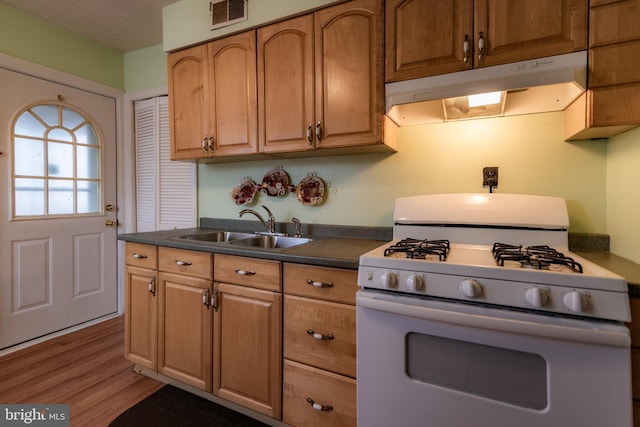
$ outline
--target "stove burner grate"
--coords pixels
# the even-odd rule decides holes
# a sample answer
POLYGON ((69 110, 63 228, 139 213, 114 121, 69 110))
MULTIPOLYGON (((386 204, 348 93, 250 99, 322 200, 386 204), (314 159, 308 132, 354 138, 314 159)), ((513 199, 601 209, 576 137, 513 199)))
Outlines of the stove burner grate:
POLYGON ((445 261, 450 249, 450 244, 448 240, 435 240, 406 238, 385 249, 384 254, 385 257, 390 256, 393 254, 405 254, 406 258, 417 259, 426 259, 430 255, 436 256, 439 261, 445 261))
POLYGON ((500 243, 493 243, 492 252, 495 260, 498 265, 503 266, 505 262, 518 262, 522 268, 528 268, 546 270, 550 269, 550 265, 560 265, 565 266, 578 273, 583 273, 582 265, 557 250, 546 245, 541 245, 531 246, 524 248, 520 245, 515 245, 500 243))

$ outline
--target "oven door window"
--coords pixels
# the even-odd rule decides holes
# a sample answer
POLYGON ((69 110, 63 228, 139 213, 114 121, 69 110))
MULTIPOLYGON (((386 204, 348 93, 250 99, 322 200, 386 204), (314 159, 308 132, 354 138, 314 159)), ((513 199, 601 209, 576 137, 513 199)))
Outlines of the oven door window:
POLYGON ((408 333, 406 337, 406 370, 409 377, 418 381, 526 408, 541 410, 547 407, 547 365, 544 359, 536 354, 418 333, 408 333))

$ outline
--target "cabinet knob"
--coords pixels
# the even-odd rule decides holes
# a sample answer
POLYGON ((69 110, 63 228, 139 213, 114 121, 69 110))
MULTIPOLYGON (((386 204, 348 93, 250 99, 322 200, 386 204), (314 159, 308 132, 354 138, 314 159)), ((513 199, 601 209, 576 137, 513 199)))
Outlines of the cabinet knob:
POLYGON ((480 61, 484 59, 485 51, 485 41, 484 37, 483 32, 479 32, 478 39, 478 60, 480 60, 480 61))
POLYGON ((313 141, 313 131, 312 133, 313 124, 311 123, 309 123, 306 134, 309 145, 312 145, 313 141))
POLYGON ((207 153, 209 148, 208 145, 208 138, 209 137, 205 136, 202 141, 202 148, 205 153, 207 153))
POLYGON ((133 258, 140 259, 146 259, 147 257, 146 255, 135 253, 133 253, 132 256, 133 258))
POLYGON ((192 262, 186 261, 176 260, 175 263, 176 265, 181 266, 191 266, 192 264, 192 262))
POLYGON ((254 275, 257 273, 254 271, 249 271, 237 269, 235 269, 234 272, 240 275, 254 275))
POLYGON ((308 284, 315 287, 324 288, 330 288, 334 286, 335 285, 331 282, 324 282, 314 281, 311 279, 307 279, 307 284, 308 284))
POLYGON ((148 290, 154 297, 156 294, 156 286, 155 277, 152 277, 148 284, 148 290))
POLYGON ((316 125, 315 134, 316 132, 316 139, 318 143, 320 143, 322 138, 321 121, 318 121, 316 125))
POLYGON ((466 34, 465 35, 463 46, 464 58, 464 62, 467 63, 469 62, 470 54, 469 56, 470 50, 470 45, 469 36, 470 35, 466 34))
POLYGON ((322 405, 318 403, 314 402, 314 401, 311 397, 307 397, 307 402, 311 405, 314 410, 321 411, 332 411, 333 407, 330 405, 322 405))
POLYGON ((334 339, 334 335, 330 334, 325 335, 317 333, 310 329, 306 331, 308 332, 307 333, 315 339, 320 340, 330 340, 334 339))

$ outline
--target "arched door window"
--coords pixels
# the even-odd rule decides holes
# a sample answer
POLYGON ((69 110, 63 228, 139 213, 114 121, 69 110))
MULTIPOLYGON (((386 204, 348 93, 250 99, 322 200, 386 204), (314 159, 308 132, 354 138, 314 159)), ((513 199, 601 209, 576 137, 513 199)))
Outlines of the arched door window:
POLYGON ((101 139, 90 121, 85 115, 69 106, 61 103, 49 103, 31 106, 18 115, 13 128, 13 218, 20 218, 101 213, 101 198, 102 175, 101 168, 101 139))

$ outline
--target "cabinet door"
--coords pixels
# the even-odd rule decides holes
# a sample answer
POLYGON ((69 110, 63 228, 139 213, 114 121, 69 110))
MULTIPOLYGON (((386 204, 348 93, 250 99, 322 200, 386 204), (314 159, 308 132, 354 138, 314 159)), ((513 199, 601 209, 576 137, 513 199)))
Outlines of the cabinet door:
POLYGON ((465 70, 472 68, 473 44, 473 0, 389 0, 385 2, 386 35, 386 54, 385 58, 387 82, 411 79, 465 70), (468 50, 465 56, 465 38, 467 42, 468 50))
POLYGON ((218 396, 274 418, 280 419, 281 413, 282 356, 281 343, 282 313, 282 294, 274 292, 223 283, 216 283, 216 309, 214 315, 214 394, 218 396))
POLYGON ((167 376, 211 393, 212 333, 212 310, 209 305, 212 282, 208 280, 167 273, 159 273, 160 293, 160 310, 158 357, 159 372, 167 376))
POLYGON ((125 284, 125 358, 139 365, 155 371, 157 367, 157 321, 158 299, 156 282, 157 271, 138 267, 127 266, 125 284))
POLYGON ((210 115, 209 120, 209 133, 213 138, 213 156, 218 157, 257 153, 257 105, 256 72, 256 32, 254 30, 208 43, 209 86, 208 97, 210 115))
POLYGON ((315 13, 315 50, 316 124, 320 138, 316 138, 316 149, 375 144, 382 141, 382 122, 384 111, 383 70, 384 16, 382 0, 355 0, 321 10, 315 13))
POLYGON ((313 84, 314 80, 313 59, 313 15, 307 15, 258 29, 258 94, 259 152, 269 153, 314 150, 314 101, 313 84))
POLYGON ((171 156, 171 160, 195 159, 207 156, 208 151, 207 126, 207 118, 208 112, 206 102, 208 97, 206 84, 207 72, 207 49, 205 45, 201 45, 173 53, 168 55, 168 79, 171 156))
POLYGON ((477 67, 508 63, 524 60, 572 52, 587 49, 587 0, 474 0, 475 66, 477 67), (481 32, 484 40, 484 53, 479 52, 478 45, 481 32))

